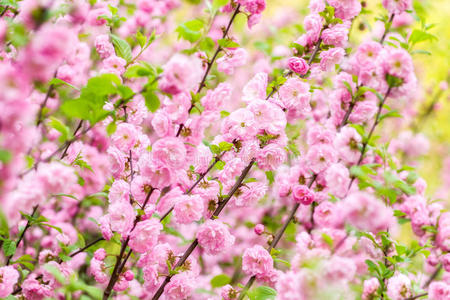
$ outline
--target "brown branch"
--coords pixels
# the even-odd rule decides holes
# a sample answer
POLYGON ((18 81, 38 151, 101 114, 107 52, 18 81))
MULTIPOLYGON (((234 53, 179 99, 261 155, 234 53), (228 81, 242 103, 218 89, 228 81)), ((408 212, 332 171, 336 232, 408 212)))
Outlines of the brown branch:
MULTIPOLYGON (((28 220, 25 227, 22 231, 16 243, 16 248, 18 248, 21 242, 24 238, 26 232, 32 225, 30 222, 30 220, 28 220)), ((33 210, 30 216, 33 217, 37 210, 39 206, 40 205, 37 205, 33 207, 33 210)), ((14 254, 11 255, 6 258, 6 265, 9 265, 12 258, 14 254)))
MULTIPOLYGON (((119 256, 117 258, 114 268, 107 286, 103 294, 103 300, 107 300, 110 296, 113 288, 119 277, 122 269, 132 252, 131 248, 128 254, 124 259, 122 264, 122 259, 128 245, 130 238, 130 234, 135 228, 137 224, 141 219, 139 215, 134 221, 133 226, 124 243, 122 244, 119 256)), ((148 202, 152 193, 153 193, 154 189, 153 188, 148 192, 142 207, 144 209, 148 202)))
MULTIPOLYGON (((204 87, 206 86, 206 81, 207 77, 211 70, 214 63, 217 58, 218 54, 224 49, 219 45, 210 61, 207 63, 207 67, 197 90, 196 94, 199 94, 203 88, 204 87)), ((232 24, 235 18, 240 11, 239 12, 240 6, 240 4, 238 4, 234 11, 233 15, 230 19, 226 28, 223 32, 222 39, 224 39, 227 37, 232 24)), ((178 137, 181 133, 182 130, 184 126, 184 124, 180 124, 179 128, 176 135, 178 137)), ((194 103, 190 103, 192 104, 188 110, 189 114, 194 107, 194 103)))
MULTIPOLYGON (((289 216, 285 221, 282 226, 276 234, 269 247, 267 250, 270 253, 273 248, 275 248, 283 235, 291 221, 293 220, 297 211, 301 204, 297 203, 296 203, 289 214, 289 216)), ((240 295, 238 299, 240 300, 244 299, 245 296, 247 292, 250 288, 256 279, 256 276, 252 276, 248 281, 243 289, 240 293, 240 295)), ((310 188, 316 180, 317 176, 315 173, 307 185, 309 189, 310 188)))
MULTIPOLYGON (((183 194, 186 195, 187 195, 191 193, 192 191, 204 178, 217 163, 221 158, 223 154, 223 153, 218 156, 215 157, 213 161, 210 165, 205 172, 203 172, 193 185, 183 194)), ((172 212, 174 207, 172 206, 164 215, 160 217, 160 222, 161 222, 172 212)))
MULTIPOLYGON (((242 172, 238 179, 230 191, 225 198, 221 201, 211 217, 212 220, 216 219, 227 204, 231 198, 238 189, 254 164, 255 160, 253 158, 250 162, 242 172)), ((184 264, 187 259, 195 249, 199 243, 196 238, 190 245, 183 255, 174 267, 176 269, 184 264)), ((156 300, 160 298, 164 291, 165 286, 169 283, 173 275, 168 275, 160 286, 155 294, 151 300, 156 300)))

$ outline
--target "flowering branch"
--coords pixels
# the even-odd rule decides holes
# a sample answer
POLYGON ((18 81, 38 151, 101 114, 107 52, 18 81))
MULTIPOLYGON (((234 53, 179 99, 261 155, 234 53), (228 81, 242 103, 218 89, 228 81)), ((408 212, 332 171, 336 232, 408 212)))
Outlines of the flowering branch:
MULTIPOLYGON (((247 175, 254 164, 254 159, 252 159, 248 165, 244 169, 227 195, 222 201, 220 201, 218 206, 215 210, 210 219, 212 220, 216 219, 232 197, 241 185, 247 175)), ((190 245, 183 255, 177 263, 174 268, 175 270, 183 265, 187 259, 192 253, 198 245, 198 241, 196 238, 190 245)), ((164 291, 165 286, 169 283, 173 275, 167 275, 164 280, 151 300, 156 300, 160 298, 164 291)))

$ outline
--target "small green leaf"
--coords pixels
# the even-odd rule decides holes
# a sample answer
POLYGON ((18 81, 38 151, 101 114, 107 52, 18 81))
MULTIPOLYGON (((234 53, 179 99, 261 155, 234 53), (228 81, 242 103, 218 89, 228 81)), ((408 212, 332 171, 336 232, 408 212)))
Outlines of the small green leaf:
POLYGON ((8 239, 3 241, 3 251, 5 256, 11 256, 15 254, 16 248, 16 242, 8 239))
POLYGON ((202 20, 198 19, 194 19, 183 23, 178 26, 176 30, 178 34, 179 38, 181 38, 193 43, 199 40, 202 35, 202 31, 204 26, 204 22, 202 20))
POLYGON ((212 287, 212 288, 216 288, 224 286, 230 283, 231 282, 231 278, 227 275, 225 274, 221 274, 212 278, 210 282, 212 287))
POLYGON ((143 92, 143 95, 145 99, 145 103, 148 109, 152 112, 156 112, 156 111, 160 106, 160 101, 158 97, 154 91, 152 90, 145 90, 147 91, 143 92))
POLYGON ((248 292, 247 294, 250 300, 273 300, 276 298, 277 292, 273 289, 269 287, 265 286, 260 286, 248 292))
POLYGON ((228 151, 232 149, 233 145, 232 143, 228 143, 228 142, 223 141, 219 143, 219 147, 221 151, 228 151))
POLYGON ((11 161, 12 157, 11 151, 10 153, 9 151, 2 149, 0 149, 0 161, 3 163, 7 163, 11 161))
POLYGON ((219 39, 218 42, 219 46, 221 46, 223 48, 238 48, 240 45, 234 41, 230 39, 219 39))
POLYGON ((79 91, 80 89, 77 87, 65 81, 58 78, 54 78, 48 83, 51 85, 63 84, 68 86, 74 89, 79 91))
POLYGON ((212 5, 212 7, 213 11, 217 11, 220 8, 224 6, 228 3, 228 0, 213 0, 212 5))
POLYGON ((132 53, 131 48, 128 42, 113 34, 111 34, 111 39, 115 49, 117 56, 121 57, 127 61, 129 63, 132 59, 132 53))
POLYGON ((50 122, 49 120, 48 125, 56 130, 61 133, 60 139, 59 137, 60 142, 64 142, 68 140, 71 136, 69 127, 63 123, 63 122, 58 119, 54 117, 50 117, 50 122))

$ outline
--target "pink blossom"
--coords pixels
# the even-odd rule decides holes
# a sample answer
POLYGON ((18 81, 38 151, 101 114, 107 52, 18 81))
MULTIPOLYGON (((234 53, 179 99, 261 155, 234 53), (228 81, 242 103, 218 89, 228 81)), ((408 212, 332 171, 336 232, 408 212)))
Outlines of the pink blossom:
POLYGON ((171 168, 178 168, 182 167, 185 163, 186 155, 186 149, 184 145, 179 138, 172 137, 168 137, 157 140, 152 146, 152 150, 153 158, 162 164, 171 168))
POLYGON ((52 287, 44 283, 41 284, 36 278, 36 274, 33 274, 26 279, 25 279, 23 283, 22 284, 22 291, 26 299, 36 300, 40 300, 45 298, 48 297, 52 297, 53 293, 53 291, 52 287))
POLYGON ((347 127, 343 127, 336 137, 334 144, 335 149, 337 149, 340 159, 346 162, 351 163, 357 163, 360 156, 359 144, 361 143, 361 137, 353 127, 345 126, 347 127))
POLYGON ((322 172, 322 171, 326 170, 329 166, 337 161, 337 154, 333 147, 329 145, 325 144, 317 144, 310 147, 306 156, 307 161, 309 166, 313 172, 318 173, 322 172))
POLYGON ((301 273, 297 273, 292 271, 285 272, 287 273, 282 273, 277 282, 275 287, 277 291, 277 299, 282 300, 303 300, 307 299, 305 295, 305 290, 304 286, 305 280, 301 273))
POLYGON ((380 284, 377 278, 371 278, 364 281, 364 286, 362 298, 366 300, 369 300, 377 290, 380 284))
POLYGON ((450 285, 442 281, 434 281, 429 285, 428 292, 428 299, 431 300, 445 300, 450 298, 450 285))
POLYGON ((248 105, 248 109, 253 112, 256 124, 259 132, 263 132, 274 135, 279 135, 283 134, 287 123, 285 114, 280 107, 274 104, 267 101, 259 100, 255 100, 248 105))
POLYGON ((191 295, 194 290, 194 281, 191 274, 188 272, 183 272, 173 276, 170 281, 166 286, 164 290, 167 300, 173 300, 186 299, 191 295))
POLYGON ((225 300, 230 300, 237 299, 239 292, 234 289, 233 288, 231 285, 227 284, 221 288, 221 294, 220 292, 221 297, 225 300))
POLYGON ((116 202, 111 204, 108 209, 110 222, 111 230, 118 232, 122 234, 127 234, 132 227, 135 217, 135 213, 133 207, 127 202, 122 201, 116 202))
POLYGON ((164 65, 164 71, 160 80, 159 81, 159 87, 164 91, 171 94, 176 94, 184 91, 188 92, 195 89, 201 80, 203 67, 200 59, 193 57, 189 57, 180 54, 176 54, 164 65))
POLYGON ((107 35, 100 35, 96 37, 95 42, 95 46, 98 53, 102 59, 108 58, 109 57, 115 53, 113 44, 109 41, 109 36, 107 35))
POLYGON ((201 99, 201 103, 205 109, 205 110, 216 111, 220 110, 220 109, 224 104, 229 102, 231 98, 232 92, 232 88, 230 84, 226 83, 221 83, 213 90, 208 90, 206 95, 201 99))
POLYGON ((376 233, 382 230, 386 230, 393 219, 393 214, 391 208, 387 207, 382 201, 365 192, 355 192, 348 195, 343 201, 339 202, 342 217, 352 225, 359 229, 376 233))
POLYGON ((247 51, 243 48, 237 48, 235 49, 227 49, 225 55, 218 59, 217 60, 217 69, 221 72, 226 73, 224 74, 230 75, 234 74, 234 69, 238 67, 240 67, 246 64, 247 62, 248 55, 247 51))
POLYGON ((297 185, 293 187, 293 193, 292 191, 293 198, 296 203, 300 203, 304 205, 310 205, 314 200, 314 194, 307 186, 303 185, 297 185))
POLYGON ((387 47, 386 50, 382 52, 382 62, 385 72, 391 75, 402 79, 406 81, 413 72, 414 68, 410 54, 403 48, 399 48, 387 47))
POLYGON ((196 235, 198 241, 200 246, 204 249, 207 254, 216 255, 220 253, 228 250, 234 244, 235 238, 230 233, 228 228, 225 224, 218 220, 208 220, 203 224, 201 225, 196 235))
POLYGON ((306 37, 308 46, 309 45, 316 43, 319 38, 321 30, 322 30, 322 17, 321 17, 317 14, 310 14, 305 17, 304 22, 304 27, 306 31, 306 37))
POLYGON ((246 140, 252 138, 256 133, 256 124, 254 115, 251 111, 247 109, 241 108, 233 112, 223 121, 222 126, 222 134, 229 136, 229 140, 231 141, 235 139, 246 140))
POLYGON ((360 1, 356 0, 328 0, 327 3, 335 8, 335 17, 340 18, 346 20, 352 19, 353 18, 359 14, 361 10, 361 5, 360 1))
POLYGON ((101 248, 97 249, 94 253, 94 257, 96 260, 103 261, 106 257, 106 253, 105 249, 101 248))
POLYGON ((381 51, 382 50, 382 46, 378 42, 372 41, 366 41, 359 45, 355 54, 356 60, 357 60, 359 64, 364 65, 370 64, 374 62, 378 55, 381 51))
POLYGON ((321 58, 320 64, 320 68, 324 71, 331 71, 331 68, 335 65, 341 63, 342 59, 343 59, 345 54, 345 50, 343 48, 337 47, 338 48, 333 48, 322 52, 319 54, 320 60, 321 58))
POLYGON ((139 222, 137 224, 133 231, 131 232, 129 244, 130 248, 139 253, 143 253, 148 251, 152 249, 156 244, 158 240, 159 233, 163 228, 161 224, 158 220, 154 218, 150 218, 150 219, 139 222))
POLYGON ((261 14, 264 10, 266 6, 265 0, 239 0, 236 2, 240 4, 251 14, 261 14))
POLYGON ((137 164, 140 170, 142 176, 144 180, 150 184, 154 188, 163 188, 166 186, 170 185, 173 179, 172 171, 168 167, 163 165, 160 161, 153 159, 150 154, 143 154, 139 159, 138 164, 137 164))
POLYGON ((288 68, 292 71, 300 75, 303 75, 307 73, 309 69, 309 65, 308 64, 304 59, 297 57, 292 57, 288 59, 288 68))
POLYGON ((335 204, 331 202, 327 201, 323 201, 325 202, 322 202, 315 208, 313 217, 315 222, 316 223, 320 226, 325 227, 333 227, 338 224, 340 220, 338 220, 339 216, 338 213, 339 213, 337 208, 335 204))
POLYGON ((347 43, 348 39, 349 27, 345 24, 336 24, 327 29, 323 30, 321 37, 325 45, 332 45, 336 47, 345 47, 347 43))
POLYGON ((256 204, 257 201, 263 197, 266 193, 268 188, 267 185, 261 182, 249 182, 244 186, 240 187, 239 190, 238 196, 233 196, 232 200, 234 205, 238 207, 250 207, 256 204))
POLYGON ((242 97, 245 102, 249 103, 254 100, 264 100, 266 97, 266 93, 268 77, 267 73, 261 72, 259 73, 258 73, 244 86, 243 91, 243 95, 242 97))
POLYGON ((124 201, 127 202, 129 201, 130 187, 128 183, 126 181, 122 180, 115 180, 112 185, 109 191, 108 198, 108 199, 110 203, 120 202, 124 201))
POLYGON ((260 169, 267 171, 275 170, 277 168, 285 161, 287 157, 285 149, 277 144, 270 144, 259 150, 256 156, 256 160, 260 169))
POLYGON ((443 213, 442 213, 439 219, 438 228, 438 232, 436 237, 436 241, 437 243, 443 251, 450 251, 450 212, 445 212, 443 213))
POLYGON ((411 0, 382 0, 382 3, 385 8, 392 14, 398 14, 402 13, 407 10, 411 10, 412 6, 411 0))
POLYGON ((344 197, 347 191, 348 187, 350 183, 350 175, 348 170, 342 163, 337 163, 330 166, 327 170, 325 174, 325 179, 330 192, 334 195, 338 197, 344 197))
POLYGON ((175 203, 173 213, 175 222, 182 224, 188 224, 200 220, 203 214, 204 207, 203 205, 203 201, 201 197, 197 195, 184 195, 177 199, 179 200, 175 203))
POLYGON ((279 91, 279 99, 282 104, 282 108, 299 110, 303 113, 307 113, 311 111, 310 100, 311 96, 309 84, 297 78, 289 78, 281 87, 279 91))
POLYGON ((125 71, 125 69, 126 61, 122 58, 115 55, 111 55, 103 61, 103 67, 100 72, 103 73, 110 73, 118 75, 116 76, 121 76, 125 71))
POLYGON ((250 276, 263 277, 272 272, 273 270, 273 260, 269 253, 263 247, 259 245, 254 246, 246 249, 242 257, 242 269, 246 274, 250 276))
POLYGON ((110 164, 110 169, 114 177, 117 178, 124 172, 125 167, 126 157, 124 153, 117 148, 115 147, 109 147, 107 151, 110 164))
POLYGON ((263 224, 257 224, 254 228, 254 232, 258 235, 260 235, 264 232, 265 228, 263 224))
POLYGON ((325 10, 326 5, 324 0, 310 0, 309 6, 308 6, 311 12, 316 14, 321 12, 325 10))
POLYGON ((412 296, 411 285, 411 281, 406 275, 402 274, 397 274, 389 279, 387 285, 387 294, 391 300, 402 300, 404 299, 412 296))
POLYGON ((14 267, 10 266, 0 267, 0 279, 1 277, 0 286, 0 297, 6 297, 10 295, 13 291, 14 290, 14 286, 17 282, 19 278, 19 274, 17 270, 14 267))
POLYGON ((167 113, 161 110, 158 110, 154 115, 152 119, 151 124, 156 133, 159 137, 163 137, 171 135, 173 132, 173 126, 171 121, 167 113))

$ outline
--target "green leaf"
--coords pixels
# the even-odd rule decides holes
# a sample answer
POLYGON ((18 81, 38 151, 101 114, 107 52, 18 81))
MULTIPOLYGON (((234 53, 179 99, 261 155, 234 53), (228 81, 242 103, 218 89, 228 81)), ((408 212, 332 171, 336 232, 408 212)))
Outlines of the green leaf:
POLYGON ((325 243, 331 248, 333 248, 334 241, 332 237, 325 233, 322 233, 322 238, 325 243))
POLYGON ((10 162, 12 158, 12 154, 8 151, 3 149, 0 149, 0 161, 5 164, 6 163, 10 162))
POLYGON ((221 152, 221 150, 219 146, 212 144, 211 143, 210 148, 211 152, 215 154, 220 154, 221 152))
POLYGON ((204 26, 204 22, 202 20, 198 19, 194 19, 183 23, 178 26, 176 30, 178 34, 179 38, 181 38, 193 43, 199 40, 202 35, 202 31, 204 26))
POLYGON ((273 300, 276 298, 277 292, 273 289, 269 287, 265 286, 260 286, 248 292, 247 294, 250 300, 273 300))
POLYGON ((142 49, 146 45, 147 41, 147 37, 143 35, 140 31, 137 31, 136 36, 135 35, 136 40, 142 49))
POLYGON ((199 46, 200 50, 207 52, 211 52, 214 49, 215 45, 214 41, 209 37, 205 37, 200 41, 199 46))
POLYGON ((227 142, 223 141, 219 143, 219 147, 221 151, 228 151, 232 149, 233 145, 234 144, 227 142))
POLYGON ((407 214, 399 210, 394 210, 394 216, 397 217, 402 217, 407 216, 407 214))
POLYGON ((129 87, 125 85, 119 85, 117 88, 119 95, 123 98, 121 99, 127 100, 131 99, 134 95, 134 94, 133 90, 129 87))
POLYGON ((230 283, 231 282, 231 278, 227 275, 225 274, 221 274, 212 278, 210 282, 212 287, 212 288, 216 288, 224 286, 230 283))
POLYGON ((213 0, 212 5, 212 9, 214 12, 218 10, 220 8, 224 6, 228 3, 228 0, 213 0))
POLYGON ((15 0, 0 0, 0 5, 3 6, 7 6, 12 7, 17 9, 18 7, 17 1, 15 0))
POLYGON ((274 176, 275 178, 273 171, 267 171, 265 172, 268 182, 269 180, 269 184, 272 184, 274 181, 274 176))
POLYGON ((410 36, 408 42, 413 45, 414 45, 420 42, 429 41, 437 41, 438 39, 435 35, 428 33, 425 31, 418 29, 414 29, 410 36))
POLYGON ((77 87, 65 81, 58 78, 53 78, 49 83, 50 85, 54 85, 63 84, 68 86, 74 89, 79 91, 80 89, 77 87))
POLYGON ((68 140, 71 135, 69 127, 63 123, 63 122, 58 119, 54 117, 50 117, 50 122, 49 120, 48 125, 56 130, 61 133, 61 136, 59 138, 60 142, 64 142, 68 140))
POLYGON ((240 45, 234 41, 230 39, 219 39, 218 42, 219 46, 221 46, 223 48, 238 48, 240 45))
POLYGON ((386 118, 393 117, 402 117, 402 116, 399 112, 395 110, 392 110, 388 112, 382 115, 381 115, 379 120, 381 121, 386 118))
POLYGON ((151 68, 151 66, 136 64, 127 68, 127 69, 123 76, 126 78, 146 77, 151 75, 153 76, 155 75, 155 71, 151 68))
POLYGON ((117 36, 113 34, 111 34, 111 39, 115 49, 117 56, 119 56, 126 60, 129 63, 132 59, 132 53, 130 45, 124 40, 117 36))
POLYGON ((107 125, 106 131, 110 137, 114 132, 115 132, 117 128, 117 124, 114 122, 112 122, 107 125))
POLYGON ((16 248, 16 242, 8 239, 7 239, 3 241, 3 251, 5 256, 11 256, 15 254, 16 248))
POLYGON ((224 110, 220 112, 221 118, 224 118, 230 115, 231 114, 227 111, 224 111, 224 110))
POLYGON ((158 97, 153 90, 146 90, 146 91, 142 93, 145 99, 145 103, 147 107, 150 111, 154 113, 160 106, 160 101, 158 97))
POLYGON ((0 208, 0 236, 3 236, 9 238, 9 228, 8 221, 1 207, 0 208))

